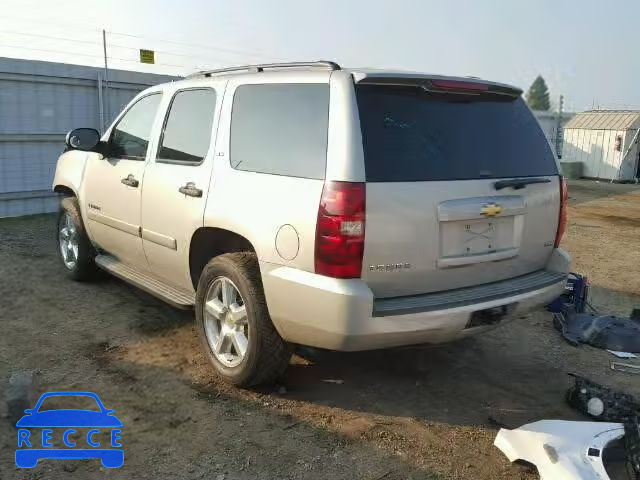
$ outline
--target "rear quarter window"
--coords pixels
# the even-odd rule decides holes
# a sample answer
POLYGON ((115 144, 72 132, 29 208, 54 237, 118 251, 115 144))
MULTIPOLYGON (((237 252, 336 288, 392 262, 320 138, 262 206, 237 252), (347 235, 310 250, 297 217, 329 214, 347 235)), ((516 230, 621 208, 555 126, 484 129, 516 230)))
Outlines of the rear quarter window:
POLYGON ((552 152, 536 120, 521 98, 498 99, 494 96, 481 96, 429 94, 417 87, 396 87, 372 85, 356 85, 356 92, 362 133, 367 182, 433 181, 558 175, 557 166, 552 152))
POLYGON ((230 140, 230 161, 232 167, 239 170, 306 178, 323 179, 325 174, 329 99, 329 84, 259 84, 239 86, 235 91, 232 109, 230 140))

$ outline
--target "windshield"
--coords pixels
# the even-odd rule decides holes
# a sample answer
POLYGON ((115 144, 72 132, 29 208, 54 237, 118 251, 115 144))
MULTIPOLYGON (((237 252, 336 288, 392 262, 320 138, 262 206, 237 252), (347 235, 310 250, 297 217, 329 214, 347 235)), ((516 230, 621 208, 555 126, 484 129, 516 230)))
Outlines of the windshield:
POLYGON ((536 120, 522 100, 509 97, 429 94, 417 87, 403 87, 371 85, 357 85, 356 89, 363 141, 367 182, 380 182, 455 180, 558 175, 557 166, 554 157, 536 120))

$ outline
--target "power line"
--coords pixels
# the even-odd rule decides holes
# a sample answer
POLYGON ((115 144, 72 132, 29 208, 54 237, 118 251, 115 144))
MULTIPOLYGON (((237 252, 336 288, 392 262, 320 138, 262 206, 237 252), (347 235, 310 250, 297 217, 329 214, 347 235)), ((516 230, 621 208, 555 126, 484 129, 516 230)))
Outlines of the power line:
MULTIPOLYGON (((0 30, 0 34, 4 34, 19 35, 45 39, 98 46, 103 45, 99 42, 85 40, 66 38, 57 36, 28 33, 5 30, 0 30)), ((195 55, 170 51, 153 49, 156 53, 194 59, 201 61, 211 61, 211 58, 199 55, 195 55)), ((107 43, 109 48, 116 48, 134 51, 139 51, 139 48, 130 46, 111 43, 107 43)), ((172 64, 164 64, 156 63, 157 65, 176 66, 172 64)), ((221 50, 224 53, 235 55, 238 54, 221 50)), ((86 56, 88 54, 83 54, 77 53, 76 55, 86 56)), ((120 59, 118 60, 128 61, 128 59, 120 59)), ((212 46, 211 49, 219 50, 212 46)), ((113 57, 115 59, 119 58, 113 57)))
MULTIPOLYGON (((73 56, 80 56, 98 59, 103 59, 103 57, 98 55, 83 53, 40 48, 32 47, 27 47, 20 45, 12 45, 3 43, 0 47, 0 49, 4 47, 49 53, 54 53, 73 56)), ((156 63, 152 65, 180 68, 194 68, 192 67, 183 65, 162 63, 156 63)), ((108 59, 126 62, 141 63, 137 60, 118 57, 108 56, 108 59)))
MULTIPOLYGON (((107 34, 120 36, 167 43, 217 51, 226 51, 226 52, 266 59, 272 57, 268 53, 262 52, 243 50, 188 42, 184 42, 172 40, 168 40, 149 36, 132 34, 107 30, 107 34)), ((48 23, 46 27, 51 27, 56 28, 61 23, 98 34, 102 29, 102 27, 90 26, 85 23, 71 22, 65 19, 55 19, 55 23, 48 23)), ((85 43, 85 41, 70 39, 59 37, 47 36, 39 34, 30 34, 18 32, 6 32, 11 33, 55 39, 60 40, 67 40, 80 43, 85 43)), ((32 26, 33 22, 33 18, 16 16, 12 15, 12 19, 28 21, 32 26)), ((87 43, 96 43, 100 45, 102 44, 99 42, 86 41, 87 43)))
MULTIPOLYGON (((71 26, 77 29, 81 29, 99 34, 106 27, 103 25, 89 25, 88 22, 76 22, 70 21, 65 18, 49 18, 45 25, 49 28, 63 28, 64 25, 71 26)), ((34 25, 34 18, 32 17, 16 15, 12 13, 10 17, 4 18, 9 24, 11 20, 27 21, 31 29, 34 25)), ((254 30, 256 26, 249 25, 245 23, 241 23, 235 22, 231 19, 225 19, 225 24, 234 24, 246 30, 254 30)), ((136 36, 129 34, 125 34, 121 32, 111 32, 107 29, 107 33, 130 36, 136 36)), ((137 38, 155 39, 153 37, 143 36, 138 36, 137 38)), ((165 41, 161 39, 156 39, 160 41, 165 41)))
POLYGON ((220 51, 225 51, 232 53, 263 58, 267 58, 267 55, 263 53, 251 52, 240 50, 221 47, 184 42, 154 38, 150 37, 123 33, 110 31, 107 31, 109 34, 140 39, 156 40, 156 41, 173 44, 213 50, 220 51))
MULTIPOLYGON (((267 54, 216 46, 162 39, 142 35, 128 34, 120 32, 107 31, 112 35, 166 43, 185 46, 213 51, 219 54, 244 55, 265 59, 269 58, 267 54)), ((0 34, 18 35, 43 39, 95 46, 102 46, 102 42, 80 39, 69 38, 58 36, 8 30, 0 30, 0 34)), ((37 52, 62 54, 70 56, 78 56, 97 59, 102 57, 94 54, 56 50, 31 46, 0 44, 0 49, 3 45, 8 48, 29 50, 37 52)), ((208 56, 196 55, 175 51, 154 49, 156 53, 197 60, 193 63, 212 62, 212 58, 208 56)), ((139 48, 115 43, 107 43, 108 48, 113 48, 134 51, 139 51, 139 48)), ((75 25, 97 33, 100 31, 95 27, 89 27, 83 24, 61 21, 69 25, 75 25)), ((157 63, 153 65, 181 68, 195 68, 171 63, 157 63)), ((109 59, 121 61, 138 63, 138 60, 126 58, 108 56, 109 59)))
MULTIPOLYGON (((77 29, 83 29, 87 31, 91 31, 97 33, 101 32, 101 28, 94 26, 89 26, 85 23, 73 22, 69 22, 67 19, 51 18, 47 25, 48 27, 52 27, 56 28, 59 27, 59 24, 65 24, 69 26, 72 26, 77 29)), ((20 20, 29 22, 32 27, 35 20, 31 17, 24 17, 13 15, 11 17, 4 19, 8 21, 13 20, 20 20)))
MULTIPOLYGON (((209 57, 181 53, 175 52, 162 50, 158 50, 154 48, 153 51, 157 53, 174 56, 184 57, 202 60, 210 61, 212 59, 209 57)), ((139 48, 122 45, 119 44, 107 43, 108 48, 118 48, 139 51, 139 48)), ((225 53, 229 54, 229 52, 221 52, 225 53)), ((231 55, 239 55, 234 53, 231 55)))
MULTIPOLYGON (((45 39, 93 45, 98 46, 103 45, 99 42, 95 42, 87 40, 82 40, 66 38, 56 36, 37 34, 19 32, 4 30, 0 30, 0 34, 12 34, 21 35, 45 39)), ((159 50, 154 49, 155 52, 167 55, 196 59, 202 61, 210 61, 211 58, 203 56, 180 53, 171 51, 159 50)), ((117 44, 109 43, 108 44, 109 49, 114 48, 124 49, 138 52, 140 48, 117 44)), ((174 66, 176 65, 162 63, 162 65, 174 66)), ((161 65, 159 62, 155 64, 161 65)), ((114 57, 112 58, 116 59, 118 58, 114 57)))
MULTIPOLYGON (((152 65, 163 66, 179 68, 193 68, 192 66, 188 66, 176 64, 161 63, 155 62, 157 63, 149 64, 143 64, 144 65, 152 65)), ((142 64, 142 63, 138 60, 134 59, 127 59, 115 57, 108 56, 107 58, 112 60, 116 60, 126 62, 132 62, 142 64)))
POLYGON ((26 47, 22 45, 13 45, 2 43, 0 46, 0 48, 12 48, 28 50, 37 51, 48 53, 55 53, 69 55, 88 57, 95 58, 103 58, 97 55, 75 52, 66 52, 58 50, 47 49, 32 47, 26 47))
POLYGON ((40 38, 47 39, 52 39, 62 41, 77 43, 96 45, 101 45, 101 43, 87 40, 82 40, 46 35, 29 33, 19 32, 14 31, 0 30, 0 34, 1 33, 16 35, 20 35, 40 38))

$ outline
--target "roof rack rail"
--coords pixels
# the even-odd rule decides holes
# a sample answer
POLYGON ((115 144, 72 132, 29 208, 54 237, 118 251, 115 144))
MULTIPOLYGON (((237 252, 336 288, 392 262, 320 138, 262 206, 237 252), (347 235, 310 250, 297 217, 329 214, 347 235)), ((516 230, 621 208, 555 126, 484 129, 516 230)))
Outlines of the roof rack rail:
POLYGON ((209 77, 217 75, 222 75, 235 73, 244 71, 248 73, 257 73, 269 69, 305 68, 318 68, 330 70, 332 71, 341 69, 340 65, 331 61, 316 61, 314 62, 296 62, 280 63, 262 64, 248 65, 201 71, 189 75, 185 78, 209 77))

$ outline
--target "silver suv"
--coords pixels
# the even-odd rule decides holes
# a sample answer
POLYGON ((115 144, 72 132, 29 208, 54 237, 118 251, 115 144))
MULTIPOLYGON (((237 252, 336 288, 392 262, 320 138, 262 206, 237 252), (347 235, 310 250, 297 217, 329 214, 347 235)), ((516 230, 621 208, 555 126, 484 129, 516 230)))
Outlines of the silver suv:
POLYGON ((273 380, 286 369, 294 343, 334 350, 360 350, 449 341, 483 331, 547 303, 562 293, 571 259, 558 246, 565 228, 567 190, 552 151, 517 88, 474 78, 457 78, 414 73, 341 68, 332 61, 248 66, 196 73, 183 80, 150 88, 133 99, 102 137, 93 129, 75 129, 67 135, 67 149, 58 160, 53 189, 64 194, 58 226, 60 254, 71 278, 84 281, 100 268, 176 306, 195 309, 196 324, 209 361, 224 378, 243 387, 273 380))

